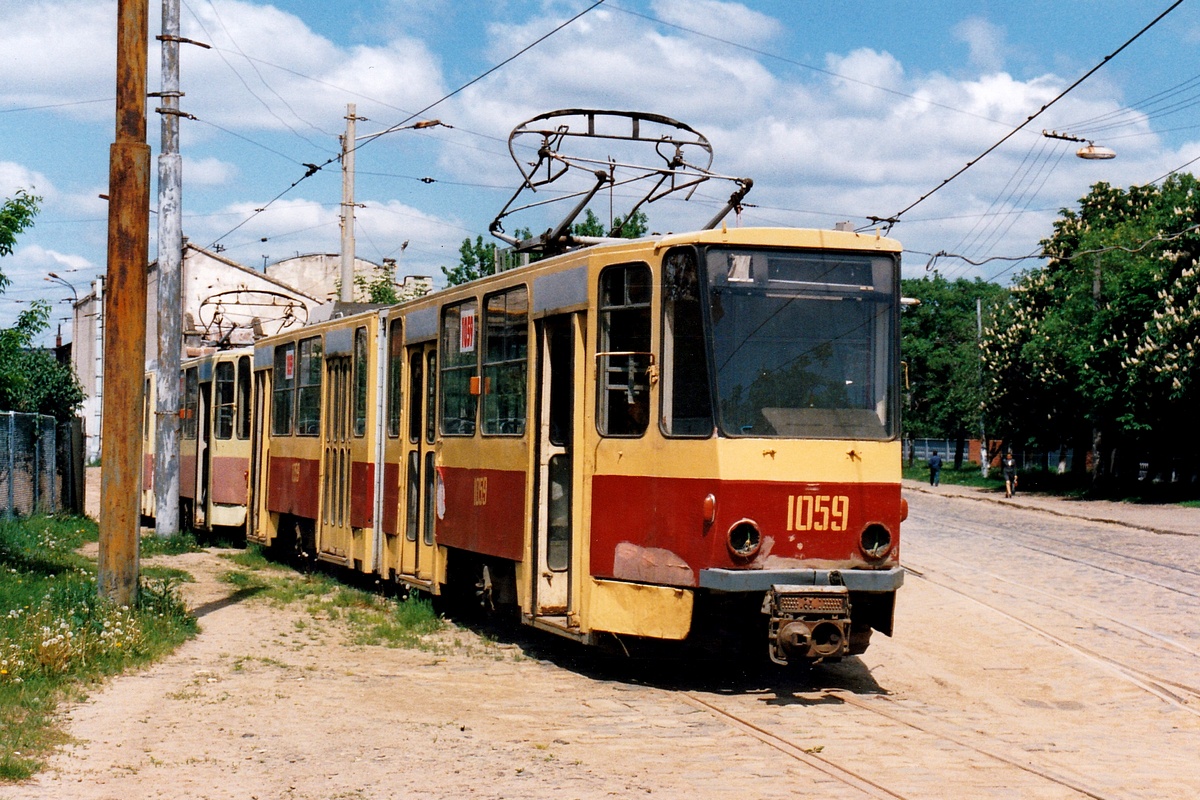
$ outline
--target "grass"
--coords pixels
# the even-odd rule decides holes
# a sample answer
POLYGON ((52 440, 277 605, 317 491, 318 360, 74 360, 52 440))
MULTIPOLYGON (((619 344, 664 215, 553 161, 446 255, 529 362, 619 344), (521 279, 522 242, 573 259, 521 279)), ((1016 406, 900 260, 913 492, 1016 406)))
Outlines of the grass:
MULTIPOLYGON (((1180 499, 1194 493, 1197 489, 1184 485, 1174 486, 1169 484, 1159 485, 1152 482, 1131 486, 1118 487, 1105 494, 1093 494, 1090 484, 1091 475, 1059 474, 1054 470, 1034 468, 1018 471, 1019 492, 1034 492, 1078 499, 1098 499, 1137 504, 1153 504, 1174 503, 1183 507, 1200 508, 1200 499, 1180 499)), ((1001 492, 1005 489, 1001 470, 995 467, 990 470, 988 479, 983 478, 978 464, 968 463, 959 471, 948 465, 941 470, 940 482, 947 485, 961 485, 1001 492)), ((903 466, 903 478, 929 483, 929 469, 918 461, 911 466, 903 466)))
POLYGON ((401 599, 348 586, 321 572, 301 573, 267 560, 256 545, 250 545, 245 552, 224 556, 238 567, 223 574, 221 579, 243 591, 250 591, 280 606, 303 602, 311 615, 344 621, 349 625, 354 644, 429 649, 427 637, 442 630, 445 624, 429 600, 413 592, 401 599))
POLYGON ((62 700, 82 697, 89 684, 163 656, 196 632, 196 621, 188 615, 175 589, 182 576, 171 570, 145 573, 135 607, 120 607, 98 597, 95 562, 75 552, 84 543, 98 540, 95 522, 81 517, 35 517, 23 520, 0 521, 0 608, 8 610, 0 620, 0 781, 25 780, 37 772, 52 749, 66 740, 53 715, 62 700))

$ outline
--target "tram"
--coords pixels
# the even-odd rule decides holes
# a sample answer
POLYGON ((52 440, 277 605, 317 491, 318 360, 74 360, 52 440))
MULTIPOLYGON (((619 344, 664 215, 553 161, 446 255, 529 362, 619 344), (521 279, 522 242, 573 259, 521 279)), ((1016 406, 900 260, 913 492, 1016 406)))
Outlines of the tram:
POLYGON ((875 630, 891 636, 896 593, 902 584, 899 528, 908 511, 900 489, 899 332, 901 245, 877 232, 729 226, 722 219, 739 205, 752 182, 742 178, 723 210, 699 231, 619 238, 620 222, 604 237, 579 236, 569 225, 604 186, 617 185, 616 160, 565 156, 559 149, 619 123, 609 142, 650 144, 666 163, 646 170, 649 202, 716 176, 693 154, 712 156, 706 139, 684 124, 657 115, 568 109, 536 117, 514 130, 510 144, 523 184, 490 229, 519 253, 535 253, 529 263, 404 303, 355 313, 260 338, 251 349, 213 354, 184 364, 183 502, 194 525, 245 525, 247 540, 434 595, 476 596, 486 609, 511 612, 527 625, 588 644, 639 641, 689 642, 719 653, 729 639, 750 636, 776 663, 810 663, 862 653, 875 630), (522 240, 504 235, 501 221, 522 193, 559 179, 577 165, 595 182, 560 225, 522 240), (512 142, 525 134, 540 137, 539 146, 519 151, 512 142), (518 155, 535 150, 539 159, 530 167, 518 155))
POLYGON ((477 587, 488 605, 511 606, 530 625, 588 643, 606 635, 682 640, 710 625, 759 627, 775 662, 828 659, 864 651, 873 629, 891 635, 895 594, 904 577, 898 559, 901 518, 898 380, 899 243, 877 235, 798 229, 723 228, 586 247, 381 311, 335 320, 257 342, 253 361, 256 398, 250 540, 301 550, 323 560, 436 594, 458 587, 477 587))
MULTIPOLYGON (((180 524, 183 529, 213 532, 223 530, 246 530, 251 446, 252 395, 251 386, 253 349, 241 347, 221 350, 209 347, 207 352, 184 360, 181 365, 180 446, 180 524)), ((154 486, 156 445, 154 419, 156 388, 152 371, 146 375, 144 391, 143 458, 140 505, 141 515, 148 519, 156 517, 156 498, 154 486)))

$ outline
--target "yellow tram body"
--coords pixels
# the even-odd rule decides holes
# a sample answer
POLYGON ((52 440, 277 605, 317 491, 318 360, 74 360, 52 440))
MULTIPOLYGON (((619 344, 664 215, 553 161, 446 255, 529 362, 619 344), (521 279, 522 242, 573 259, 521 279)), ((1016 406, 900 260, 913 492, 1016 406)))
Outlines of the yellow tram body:
MULTIPOLYGON (((246 528, 252 421, 252 352, 248 347, 214 351, 185 359, 181 364, 179 449, 180 503, 180 524, 187 529, 212 530, 222 528, 246 528)), ((155 373, 146 375, 144 398, 143 453, 140 505, 142 517, 156 517, 155 471, 156 439, 154 416, 157 400, 155 373)))
POLYGON ((248 538, 266 545, 283 544, 327 561, 436 594, 465 585, 490 604, 515 605, 525 623, 589 643, 601 634, 682 640, 747 609, 768 613, 773 659, 835 657, 864 649, 871 628, 890 634, 895 590, 899 587, 900 473, 898 422, 899 243, 886 238, 839 231, 753 228, 712 230, 608 243, 565 253, 393 307, 348 316, 259 341, 254 348, 255 421, 248 538))

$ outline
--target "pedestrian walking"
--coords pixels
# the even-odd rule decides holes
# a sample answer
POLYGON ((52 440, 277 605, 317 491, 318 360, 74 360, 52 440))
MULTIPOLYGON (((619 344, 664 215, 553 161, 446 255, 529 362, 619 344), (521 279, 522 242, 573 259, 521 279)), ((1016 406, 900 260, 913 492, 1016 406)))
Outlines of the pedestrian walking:
POLYGON ((1018 482, 1016 470, 1016 463, 1011 450, 1005 454, 1001 462, 1002 471, 1006 487, 1006 498, 1010 498, 1015 494, 1018 482))
POLYGON ((940 473, 943 463, 941 458, 935 449, 927 462, 930 473, 930 482, 931 486, 938 486, 940 482, 940 473))

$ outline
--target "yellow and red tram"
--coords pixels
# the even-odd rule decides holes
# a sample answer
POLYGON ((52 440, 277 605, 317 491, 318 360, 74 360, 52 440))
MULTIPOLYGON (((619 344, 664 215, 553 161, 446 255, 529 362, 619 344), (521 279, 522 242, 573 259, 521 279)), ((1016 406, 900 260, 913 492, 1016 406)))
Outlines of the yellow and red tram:
POLYGON ((516 606, 524 623, 590 643, 608 634, 670 640, 695 639, 714 629, 756 630, 778 663, 834 658, 865 650, 872 629, 891 634, 895 593, 904 578, 898 560, 901 519, 898 377, 899 243, 853 232, 765 228, 724 229, 594 244, 393 307, 333 320, 258 341, 253 354, 255 401, 248 537, 437 594, 459 587, 478 591, 486 605, 516 606))
MULTIPOLYGON (((246 529, 252 422, 252 349, 243 348, 210 351, 184 360, 181 365, 180 425, 179 434, 180 523, 182 528, 211 531, 222 528, 246 529)), ((141 515, 148 518, 156 517, 155 472, 156 440, 153 409, 157 406, 154 375, 150 372, 145 381, 141 515)))

